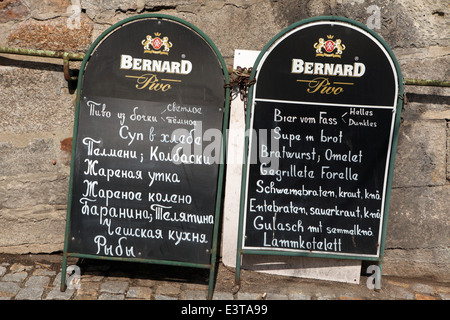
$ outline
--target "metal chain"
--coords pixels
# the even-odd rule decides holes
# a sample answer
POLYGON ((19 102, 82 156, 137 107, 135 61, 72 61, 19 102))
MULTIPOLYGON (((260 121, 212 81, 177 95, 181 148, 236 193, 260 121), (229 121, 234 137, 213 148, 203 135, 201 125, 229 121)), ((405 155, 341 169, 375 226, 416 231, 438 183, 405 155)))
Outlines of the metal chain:
POLYGON ((243 68, 238 65, 237 69, 233 69, 230 75, 230 83, 226 87, 238 86, 238 91, 241 99, 244 103, 244 111, 246 111, 247 100, 248 92, 249 87, 257 81, 254 79, 250 80, 250 76, 253 68, 243 68))

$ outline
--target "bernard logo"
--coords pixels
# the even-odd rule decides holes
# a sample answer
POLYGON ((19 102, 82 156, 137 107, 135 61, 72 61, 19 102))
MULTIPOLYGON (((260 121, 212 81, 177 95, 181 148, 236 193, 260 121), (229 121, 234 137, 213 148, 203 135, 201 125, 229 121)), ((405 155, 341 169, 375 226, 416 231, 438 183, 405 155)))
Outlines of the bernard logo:
POLYGON ((316 48, 316 57, 320 56, 322 57, 326 57, 341 58, 341 55, 345 49, 346 48, 341 39, 336 39, 336 41, 333 41, 334 36, 332 35, 327 35, 327 41, 324 40, 324 38, 319 38, 318 42, 316 42, 313 46, 315 50, 316 48), (325 52, 322 51, 325 50, 325 52))
POLYGON ((160 39, 161 33, 157 32, 153 34, 156 36, 154 37, 150 36, 152 35, 148 35, 147 34, 146 39, 142 40, 141 44, 144 46, 144 53, 159 54, 161 54, 168 55, 170 48, 174 45, 168 40, 170 39, 166 36, 161 39, 161 37, 160 39))
POLYGON ((161 37, 161 32, 155 32, 154 37, 150 35, 146 35, 146 39, 142 40, 137 40, 143 47, 145 53, 156 54, 160 57, 147 58, 141 57, 134 57, 128 54, 121 54, 120 59, 120 69, 125 70, 140 71, 140 73, 133 72, 124 76, 127 78, 136 79, 135 88, 139 90, 146 89, 150 91, 158 91, 165 92, 172 89, 173 84, 183 82, 177 75, 187 75, 192 71, 193 67, 192 62, 186 59, 178 60, 180 61, 164 60, 163 55, 169 55, 169 52, 173 45, 167 36, 161 37))

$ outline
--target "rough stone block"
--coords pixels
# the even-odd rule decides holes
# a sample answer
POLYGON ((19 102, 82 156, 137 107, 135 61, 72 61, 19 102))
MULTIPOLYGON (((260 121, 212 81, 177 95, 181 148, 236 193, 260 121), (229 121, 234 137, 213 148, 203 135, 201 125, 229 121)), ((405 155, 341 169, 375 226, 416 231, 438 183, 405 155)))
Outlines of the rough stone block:
POLYGON ((383 264, 383 274, 396 276, 406 278, 427 278, 442 282, 450 282, 450 266, 448 262, 450 259, 450 250, 448 248, 433 248, 411 249, 386 249, 383 264))
POLYGON ((63 245, 65 228, 65 210, 56 210, 49 206, 38 205, 27 210, 22 209, 18 210, 10 210, 2 209, 0 216, 0 224, 5 232, 0 232, 0 252, 9 253, 35 253, 59 251, 63 249, 63 245))
POLYGON ((0 23, 4 23, 6 22, 18 20, 22 20, 27 17, 30 13, 30 12, 27 6, 20 0, 19 1, 15 0, 8 0, 0 2, 0 23))
POLYGON ((214 291, 213 298, 213 300, 233 300, 233 294, 228 292, 222 292, 214 291))
POLYGON ((6 267, 0 265, 0 277, 1 277, 5 274, 7 270, 6 267))
POLYGON ((40 300, 43 294, 44 290, 44 288, 32 287, 24 287, 26 288, 21 289, 14 299, 19 300, 40 300))
POLYGON ((34 275, 29 277, 25 284, 25 287, 43 287, 47 286, 50 281, 50 278, 46 276, 34 276, 34 275))
POLYGON ((392 191, 386 239, 386 247, 383 266, 383 273, 404 277, 429 277, 441 281, 449 281, 450 267, 450 252, 449 248, 450 228, 448 199, 450 199, 450 185, 430 187, 394 188, 392 191))
MULTIPOLYGON (((396 56, 399 63, 404 78, 413 79, 447 80, 446 74, 447 76, 450 71, 450 63, 448 63, 448 56, 450 52, 450 47, 433 46, 431 47, 427 47, 413 48, 409 47, 403 48, 398 48, 394 50, 396 56)), ((408 86, 406 88, 406 92, 422 91, 428 94, 435 94, 444 91, 448 91, 448 88, 430 87, 424 87, 408 86)))
MULTIPOLYGON (((447 181, 450 181, 450 121, 447 121, 447 169, 446 167, 447 173, 447 181)), ((450 117, 449 118, 450 120, 450 117)))
POLYGON ((38 1, 29 1, 29 5, 31 12, 32 17, 38 20, 46 20, 54 18, 59 17, 66 14, 68 10, 68 8, 72 3, 76 4, 76 1, 66 0, 42 0, 38 1))
POLYGON ((27 272, 19 272, 15 273, 11 273, 7 274, 3 277, 2 281, 9 282, 15 282, 20 283, 25 279, 27 278, 28 274, 27 272))
POLYGON ((393 181, 393 187, 402 187, 442 185, 446 184, 446 124, 445 120, 435 121, 405 121, 400 126, 393 181))
POLYGON ((0 282, 0 297, 11 297, 17 294, 18 291, 19 293, 20 287, 18 283, 12 282, 11 282, 4 281, 0 282))
POLYGON ((270 13, 273 12, 281 16, 283 15, 281 11, 274 10, 271 3, 267 1, 257 1, 253 0, 247 2, 244 9, 238 5, 232 3, 228 4, 221 1, 208 1, 196 13, 196 17, 189 16, 188 18, 212 38, 225 58, 229 58, 233 57, 234 49, 242 49, 261 50, 267 42, 283 28, 287 26, 285 19, 281 19, 270 13), (216 9, 219 4, 221 9, 216 9))
MULTIPOLYGON (((45 172, 41 174, 19 176, 8 178, 0 178, 0 193, 2 196, 0 199, 0 208, 16 209, 22 214, 24 219, 29 219, 31 214, 45 214, 45 210, 49 210, 49 206, 63 206, 67 204, 68 177, 56 175, 49 175, 45 177, 45 172)), ((9 212, 2 212, 6 217, 9 212)), ((58 207, 58 209, 66 209, 64 208, 58 207)))
POLYGON ((97 296, 98 294, 101 283, 102 282, 91 282, 85 281, 82 279, 80 284, 80 288, 77 291, 77 296, 97 296))
POLYGON ((151 288, 143 287, 138 287, 134 286, 129 288, 126 297, 128 299, 138 299, 151 300, 152 290, 151 288))
POLYGON ((258 300, 258 297, 260 297, 260 294, 256 293, 240 292, 238 292, 237 296, 237 300, 258 300))
POLYGON ((122 294, 118 294, 102 293, 98 298, 98 300, 124 300, 125 298, 126 297, 122 294))
POLYGON ((110 293, 115 293, 124 294, 126 291, 129 285, 130 284, 126 281, 105 281, 101 286, 100 290, 101 292, 110 293))
POLYGON ((386 248, 400 248, 409 249, 439 247, 448 247, 450 236, 450 208, 446 199, 450 199, 450 185, 445 186, 413 188, 396 188, 392 190, 392 194, 389 213, 386 243, 386 248))
POLYGON ((63 128, 72 128, 74 115, 74 96, 70 94, 67 88, 68 84, 64 79, 62 72, 62 65, 57 65, 46 63, 22 62, 18 60, 4 58, 0 57, 0 82, 2 85, 0 92, 0 101, 2 101, 2 106, 0 109, 0 134, 21 135, 39 132, 54 132, 63 128))
POLYGON ((52 140, 39 139, 35 139, 24 147, 16 147, 10 142, 4 142, 0 141, 0 176, 11 176, 25 174, 30 174, 39 172, 44 173, 49 173, 55 170, 52 164, 52 161, 56 156, 52 140))
POLYGON ((49 292, 45 299, 48 300, 67 300, 71 299, 75 291, 75 289, 68 289, 68 288, 63 292, 61 292, 59 286, 55 286, 53 290, 49 292))
POLYGON ((449 14, 448 7, 443 2, 438 0, 426 1, 417 1, 412 4, 410 0, 404 0, 394 1, 390 0, 364 1, 350 1, 336 0, 331 2, 331 9, 333 14, 351 18, 366 24, 372 24, 376 32, 380 34, 389 43, 391 47, 409 47, 412 43, 418 47, 422 47, 436 45, 448 45, 448 30, 443 30, 441 26, 445 23, 445 17, 449 14))
POLYGON ((8 39, 8 46, 23 48, 49 50, 71 52, 82 52, 86 51, 91 43, 91 36, 93 28, 92 22, 86 17, 82 15, 78 24, 68 17, 62 17, 44 21, 34 20, 27 20, 17 25, 11 32, 8 39))
POLYGON ((184 297, 185 300, 205 300, 207 296, 206 289, 205 291, 193 290, 189 290, 185 292, 184 297))

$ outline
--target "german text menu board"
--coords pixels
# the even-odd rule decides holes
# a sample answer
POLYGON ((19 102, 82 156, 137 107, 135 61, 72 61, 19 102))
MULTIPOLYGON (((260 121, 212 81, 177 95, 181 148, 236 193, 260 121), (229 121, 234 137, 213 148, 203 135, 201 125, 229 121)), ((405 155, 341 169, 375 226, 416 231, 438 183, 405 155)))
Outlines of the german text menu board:
POLYGON ((373 33, 346 20, 315 20, 292 27, 269 45, 254 64, 256 83, 252 91, 249 112, 248 150, 243 194, 242 249, 358 257, 379 257, 383 222, 385 215, 393 137, 398 111, 399 78, 394 61, 387 49, 373 33))
POLYGON ((218 223, 217 194, 221 188, 218 184, 220 174, 225 106, 224 72, 216 51, 205 38, 189 26, 172 19, 157 17, 148 17, 129 21, 107 33, 92 51, 84 71, 79 97, 71 190, 68 243, 68 252, 117 258, 159 260, 204 264, 209 264, 214 241, 213 237, 214 225, 218 223))

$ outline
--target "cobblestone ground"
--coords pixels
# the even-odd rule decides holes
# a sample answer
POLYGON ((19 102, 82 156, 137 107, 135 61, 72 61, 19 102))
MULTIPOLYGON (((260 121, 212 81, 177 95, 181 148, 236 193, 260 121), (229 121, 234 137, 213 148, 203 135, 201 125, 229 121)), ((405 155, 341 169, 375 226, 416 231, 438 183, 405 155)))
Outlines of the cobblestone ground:
MULTIPOLYGON (((0 300, 204 300, 207 296, 209 271, 205 270, 127 262, 113 262, 109 261, 69 259, 68 265, 79 266, 81 275, 78 289, 67 289, 64 293, 60 290, 62 255, 0 255, 0 300)), ((376 291, 366 287, 367 277, 362 276, 359 284, 352 284, 277 276, 243 270, 241 274, 241 286, 234 285, 234 270, 219 264, 213 300, 416 300, 450 300, 450 284, 433 282, 426 279, 406 279, 383 276, 380 290, 376 291)))

